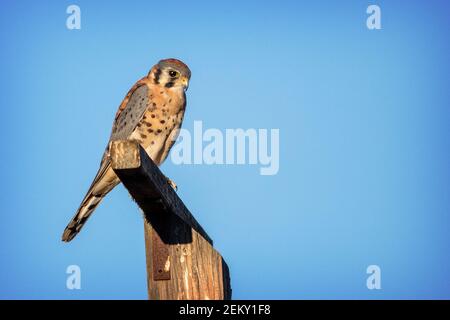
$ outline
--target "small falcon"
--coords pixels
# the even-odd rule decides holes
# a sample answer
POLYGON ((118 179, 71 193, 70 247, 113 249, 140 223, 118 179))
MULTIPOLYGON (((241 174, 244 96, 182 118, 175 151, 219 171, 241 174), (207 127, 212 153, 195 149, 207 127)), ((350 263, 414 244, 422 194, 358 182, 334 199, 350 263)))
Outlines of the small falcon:
MULTIPOLYGON (((129 91, 120 105, 115 117, 109 142, 119 140, 134 140, 139 142, 154 162, 158 166, 165 160, 177 136, 182 123, 186 105, 186 97, 185 92, 188 87, 191 73, 187 65, 176 59, 166 59, 153 66, 147 76, 138 81, 129 91)), ((75 215, 65 229, 61 239, 66 242, 71 241, 78 233, 101 201, 120 181, 112 169, 109 156, 109 143, 101 161, 100 167, 88 191, 75 215)))

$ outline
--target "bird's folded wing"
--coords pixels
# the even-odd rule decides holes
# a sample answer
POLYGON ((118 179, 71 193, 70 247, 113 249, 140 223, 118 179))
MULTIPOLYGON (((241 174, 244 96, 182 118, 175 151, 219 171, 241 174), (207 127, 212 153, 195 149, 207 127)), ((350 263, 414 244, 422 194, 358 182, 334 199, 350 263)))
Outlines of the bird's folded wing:
POLYGON ((135 89, 131 94, 125 106, 121 112, 117 115, 113 125, 110 141, 119 140, 123 140, 128 139, 135 129, 141 120, 149 104, 148 85, 142 84, 135 89))

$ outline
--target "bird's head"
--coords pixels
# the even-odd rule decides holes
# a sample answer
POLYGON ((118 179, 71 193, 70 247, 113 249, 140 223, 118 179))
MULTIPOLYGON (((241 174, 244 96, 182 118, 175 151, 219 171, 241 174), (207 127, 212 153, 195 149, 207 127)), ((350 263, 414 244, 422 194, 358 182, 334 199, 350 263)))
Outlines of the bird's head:
POLYGON ((181 88, 187 90, 189 82, 191 76, 191 72, 187 65, 181 61, 176 59, 165 59, 160 61, 154 66, 152 68, 149 73, 149 77, 155 84, 163 86, 167 88, 181 88))

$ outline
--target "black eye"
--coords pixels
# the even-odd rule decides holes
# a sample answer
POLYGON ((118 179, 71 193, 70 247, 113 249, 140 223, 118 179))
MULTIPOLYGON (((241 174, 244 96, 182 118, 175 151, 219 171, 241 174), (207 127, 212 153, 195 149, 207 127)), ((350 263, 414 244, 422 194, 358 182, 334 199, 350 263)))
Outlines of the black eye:
POLYGON ((178 76, 178 72, 172 70, 170 71, 169 72, 170 77, 174 78, 178 76))

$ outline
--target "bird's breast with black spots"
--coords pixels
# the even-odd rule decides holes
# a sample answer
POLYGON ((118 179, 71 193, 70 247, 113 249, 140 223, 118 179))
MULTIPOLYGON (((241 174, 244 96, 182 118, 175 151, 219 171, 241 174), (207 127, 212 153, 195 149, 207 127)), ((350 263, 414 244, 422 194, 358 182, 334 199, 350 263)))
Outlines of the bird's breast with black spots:
POLYGON ((131 138, 136 140, 148 151, 151 158, 155 161, 160 153, 162 153, 168 144, 167 140, 172 131, 179 128, 183 119, 185 103, 184 92, 182 95, 157 86, 152 86, 149 95, 149 104, 145 113, 141 121, 137 127, 131 138))

